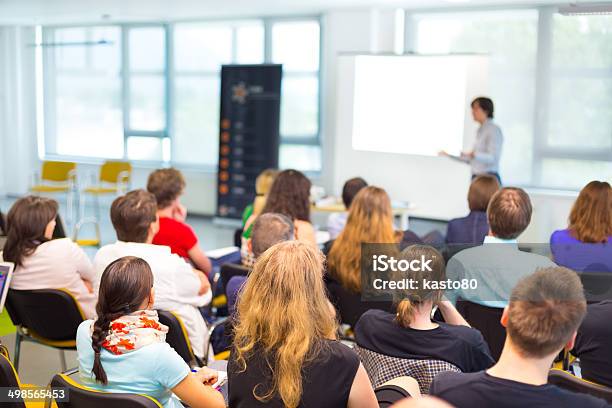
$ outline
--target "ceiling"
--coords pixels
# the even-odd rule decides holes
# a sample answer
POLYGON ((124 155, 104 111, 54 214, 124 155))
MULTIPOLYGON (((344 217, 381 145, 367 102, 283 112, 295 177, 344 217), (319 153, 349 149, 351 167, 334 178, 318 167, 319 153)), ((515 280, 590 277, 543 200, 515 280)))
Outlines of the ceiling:
POLYGON ((116 21, 165 21, 206 18, 247 17, 251 16, 313 14, 333 9, 354 8, 430 8, 541 4, 559 4, 577 0, 410 0, 0 0, 0 24, 47 24, 83 22, 116 21))

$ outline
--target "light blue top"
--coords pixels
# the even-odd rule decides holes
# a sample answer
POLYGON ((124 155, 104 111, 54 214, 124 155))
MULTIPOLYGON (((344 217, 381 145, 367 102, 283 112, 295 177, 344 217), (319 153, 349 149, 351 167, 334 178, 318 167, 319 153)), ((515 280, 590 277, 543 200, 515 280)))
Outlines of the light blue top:
POLYGON ((502 308, 508 305, 511 292, 518 281, 522 278, 533 273, 536 269, 556 266, 551 260, 541 255, 520 251, 516 240, 504 240, 487 235, 482 246, 466 249, 458 253, 449 260, 446 270, 447 279, 454 281, 460 281, 464 279, 471 280, 477 285, 476 289, 463 287, 456 290, 447 290, 445 295, 454 304, 458 298, 486 306, 502 308))
POLYGON ((348 216, 348 212, 336 212, 329 215, 327 223, 327 230, 330 235, 330 239, 336 239, 340 234, 344 228, 346 224, 348 216))
POLYGON ((100 391, 122 393, 145 394, 157 400, 166 408, 184 408, 177 397, 172 394, 171 389, 177 385, 190 373, 190 369, 181 357, 165 342, 152 344, 135 351, 120 355, 115 355, 103 348, 101 352, 101 364, 107 375, 108 382, 106 386, 96 382, 92 370, 94 355, 91 341, 90 328, 93 323, 92 319, 82 322, 77 331, 77 349, 80 375, 83 385, 100 391))
POLYGON ((499 163, 502 151, 503 137, 501 130, 490 118, 482 124, 478 130, 474 146, 475 157, 470 162, 472 174, 479 175, 493 172, 499 174, 499 163))

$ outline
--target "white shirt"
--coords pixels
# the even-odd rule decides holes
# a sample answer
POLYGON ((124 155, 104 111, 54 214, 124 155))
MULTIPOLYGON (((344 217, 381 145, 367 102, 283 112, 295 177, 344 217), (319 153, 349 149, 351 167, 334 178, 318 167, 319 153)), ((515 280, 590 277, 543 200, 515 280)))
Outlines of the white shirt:
POLYGON ((501 130, 490 118, 482 124, 478 130, 474 146, 474 157, 470 162, 472 174, 479 175, 493 172, 499 174, 499 163, 502 151, 503 137, 501 130))
POLYGON ((330 239, 336 239, 340 234, 344 228, 346 224, 348 216, 348 212, 336 212, 329 215, 327 223, 327 230, 330 235, 330 239))
POLYGON ((67 289, 77 300, 87 318, 95 317, 95 308, 97 297, 95 293, 90 293, 83 280, 93 283, 95 277, 95 273, 91 262, 83 250, 68 238, 50 240, 40 244, 31 255, 24 258, 21 266, 16 267, 11 281, 10 288, 18 290, 54 289, 67 289))
POLYGON ((169 310, 176 312, 182 319, 190 340, 194 354, 200 358, 204 356, 204 346, 208 336, 206 324, 198 308, 211 302, 212 294, 210 290, 203 295, 198 295, 201 284, 191 265, 177 255, 171 253, 170 247, 150 244, 118 241, 114 244, 110 244, 103 247, 98 251, 94 259, 94 267, 96 271, 95 288, 97 294, 101 277, 106 267, 116 259, 127 256, 133 256, 141 258, 150 265, 154 277, 155 299, 154 309, 169 310))

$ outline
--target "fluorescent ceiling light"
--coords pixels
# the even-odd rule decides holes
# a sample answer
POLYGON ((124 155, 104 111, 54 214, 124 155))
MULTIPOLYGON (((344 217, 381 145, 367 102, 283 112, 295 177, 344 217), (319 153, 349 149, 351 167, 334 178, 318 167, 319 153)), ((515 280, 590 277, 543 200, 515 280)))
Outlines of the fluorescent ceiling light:
POLYGON ((587 15, 601 15, 612 14, 612 3, 587 3, 581 4, 575 3, 571 3, 568 5, 559 7, 559 13, 566 16, 587 15))

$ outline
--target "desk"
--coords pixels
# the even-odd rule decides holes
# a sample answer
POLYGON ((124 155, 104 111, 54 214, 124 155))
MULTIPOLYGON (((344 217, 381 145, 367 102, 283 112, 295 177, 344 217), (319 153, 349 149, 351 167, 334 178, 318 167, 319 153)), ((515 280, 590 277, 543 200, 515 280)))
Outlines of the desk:
MULTIPOLYGON (((412 203, 406 203, 392 202, 392 215, 399 218, 399 228, 401 231, 405 231, 409 229, 409 214, 417 207, 412 203)), ((324 213, 345 212, 346 208, 340 199, 324 199, 311 206, 311 211, 315 212, 324 213)))

